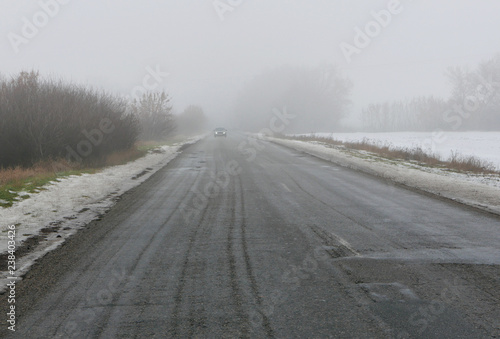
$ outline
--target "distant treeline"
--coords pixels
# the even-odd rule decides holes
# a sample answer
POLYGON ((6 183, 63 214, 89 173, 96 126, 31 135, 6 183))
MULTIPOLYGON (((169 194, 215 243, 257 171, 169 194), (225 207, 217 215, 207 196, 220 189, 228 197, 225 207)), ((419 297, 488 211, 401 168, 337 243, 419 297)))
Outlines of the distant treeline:
POLYGON ((466 130, 500 130, 500 55, 481 63, 473 71, 462 67, 449 68, 446 75, 452 86, 452 93, 450 98, 444 99, 431 96, 427 97, 419 97, 402 101, 371 104, 362 111, 363 128, 367 131, 429 131, 438 129, 447 131, 466 130))
POLYGON ((52 80, 41 80, 37 72, 22 72, 16 78, 0 80, 0 167, 30 166, 40 161, 64 158, 71 162, 79 162, 87 164, 98 164, 108 155, 114 152, 130 148, 138 137, 140 130, 138 119, 134 115, 126 114, 126 103, 122 100, 105 93, 52 80))

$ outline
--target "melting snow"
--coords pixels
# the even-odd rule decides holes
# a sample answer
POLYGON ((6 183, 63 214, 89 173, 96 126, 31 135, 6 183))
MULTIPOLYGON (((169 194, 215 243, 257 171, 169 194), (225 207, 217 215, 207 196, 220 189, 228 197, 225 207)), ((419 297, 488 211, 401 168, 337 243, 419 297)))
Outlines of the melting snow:
POLYGON ((366 152, 349 150, 338 147, 332 147, 316 142, 307 142, 266 137, 260 135, 259 137, 305 152, 348 168, 356 169, 389 179, 396 182, 473 206, 495 213, 500 215, 500 175, 480 175, 451 172, 445 169, 431 168, 418 165, 412 162, 392 161, 372 155, 366 152))
MULTIPOLYGON (((49 185, 44 186, 44 190, 39 193, 30 195, 29 199, 21 199, 8 208, 0 208, 0 253, 6 253, 8 244, 7 229, 9 225, 16 225, 16 240, 18 248, 27 239, 40 233, 42 229, 56 227, 55 232, 46 232, 46 239, 42 241, 35 252, 29 254, 22 258, 17 258, 16 276, 20 276, 32 265, 33 261, 42 256, 48 251, 58 247, 67 237, 104 213, 115 204, 118 196, 143 182, 155 172, 164 166, 176 156, 182 144, 161 147, 161 153, 150 153, 135 161, 122 165, 109 167, 96 174, 85 174, 78 176, 71 176, 54 181, 49 185)), ((0 272, 0 291, 5 287, 7 272, 0 272)), ((201 136, 189 140, 185 144, 194 143, 203 137, 201 136)))
POLYGON ((370 133, 360 132, 358 133, 321 133, 299 134, 302 135, 315 135, 313 136, 332 138, 341 141, 359 142, 366 139, 375 144, 393 146, 397 148, 413 148, 420 147, 425 151, 439 155, 444 160, 448 159, 454 151, 463 156, 475 156, 486 161, 490 162, 498 169, 500 169, 500 132, 404 132, 370 133))

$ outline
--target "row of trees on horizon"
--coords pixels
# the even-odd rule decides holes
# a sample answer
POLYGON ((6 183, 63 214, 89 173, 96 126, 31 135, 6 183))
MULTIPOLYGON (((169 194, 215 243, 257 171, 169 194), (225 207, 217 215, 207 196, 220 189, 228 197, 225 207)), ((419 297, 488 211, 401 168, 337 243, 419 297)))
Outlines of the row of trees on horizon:
POLYGON ((372 104, 362 110, 363 129, 367 131, 431 131, 437 129, 448 131, 479 130, 488 131, 500 131, 500 54, 495 57, 481 63, 475 69, 470 70, 464 67, 450 67, 445 73, 452 89, 450 97, 446 99, 432 96, 411 98, 407 100, 372 104))
MULTIPOLYGON (((257 131, 268 127, 273 118, 273 109, 286 107, 287 113, 295 118, 289 120, 283 132, 290 133, 343 131, 342 119, 348 117, 352 83, 333 66, 324 65, 316 68, 286 66, 266 71, 247 83, 239 95, 235 104, 236 120, 240 125, 257 131)), ((450 131, 465 130, 500 130, 500 55, 481 63, 473 71, 463 67, 450 67, 445 74, 451 84, 452 94, 448 99, 434 96, 423 96, 400 101, 373 103, 362 109, 360 130, 370 132, 405 131, 432 131, 437 129, 450 131)))
MULTIPOLYGON (((132 148, 138 140, 162 140, 176 133, 186 135, 200 133, 208 127, 208 119, 200 106, 189 106, 179 115, 174 114, 170 96, 164 92, 144 93, 141 98, 132 102, 104 92, 53 80, 42 79, 36 71, 24 72, 10 79, 0 78, 0 163, 0 167, 29 166, 41 161, 64 158, 94 165, 103 162, 109 154, 132 148)), ((329 132, 342 131, 342 121, 349 113, 352 82, 331 65, 323 65, 317 68, 285 66, 263 72, 243 87, 235 102, 233 120, 226 123, 233 127, 251 131, 268 130, 279 133, 329 132)), ((452 89, 450 98, 441 98, 433 96, 417 97, 406 100, 371 104, 362 110, 362 131, 386 132, 390 131, 477 130, 500 131, 500 54, 470 70, 463 67, 449 68, 446 74, 452 89)))

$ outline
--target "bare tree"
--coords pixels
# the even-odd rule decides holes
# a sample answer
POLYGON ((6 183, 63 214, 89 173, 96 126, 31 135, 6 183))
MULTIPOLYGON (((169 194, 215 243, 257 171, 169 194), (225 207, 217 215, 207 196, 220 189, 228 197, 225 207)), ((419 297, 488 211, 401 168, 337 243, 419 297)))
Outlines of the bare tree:
POLYGON ((446 74, 452 86, 452 94, 450 98, 450 109, 461 116, 461 129, 477 129, 496 130, 500 129, 500 54, 488 60, 480 63, 473 71, 463 67, 457 67, 449 68, 446 74))
POLYGON ((105 157, 113 152, 129 148, 134 144, 138 134, 138 125, 133 117, 125 115, 125 103, 108 94, 51 80, 42 80, 37 72, 23 72, 10 80, 0 79, 0 159, 0 167, 17 166, 29 166, 39 161, 66 157, 86 163, 102 163, 105 157))
POLYGON ((388 132, 397 131, 430 131, 443 126, 442 114, 446 111, 448 107, 446 102, 442 99, 431 96, 426 97, 417 97, 412 99, 400 101, 371 104, 362 111, 363 126, 366 131, 388 132))
POLYGON ((144 94, 139 101, 134 101, 131 105, 131 112, 136 115, 140 123, 141 131, 139 138, 142 140, 161 140, 166 138, 176 129, 176 125, 174 117, 172 113, 172 107, 170 104, 170 97, 163 91, 161 92, 149 92, 144 94))

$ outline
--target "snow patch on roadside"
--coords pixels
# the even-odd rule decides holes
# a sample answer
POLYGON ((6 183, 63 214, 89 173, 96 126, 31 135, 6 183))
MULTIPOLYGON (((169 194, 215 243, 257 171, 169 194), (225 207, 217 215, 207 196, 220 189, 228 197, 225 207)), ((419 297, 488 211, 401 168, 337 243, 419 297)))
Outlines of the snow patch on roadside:
POLYGON ((366 141, 372 144, 383 146, 388 146, 401 149, 410 148, 420 148, 427 153, 439 155, 443 161, 450 158, 455 153, 466 157, 473 156, 490 163, 500 171, 500 132, 483 132, 475 131, 460 132, 456 131, 428 132, 410 132, 380 132, 372 133, 364 132, 342 133, 316 133, 296 134, 298 135, 320 137, 338 140, 344 142, 359 142, 366 141))
MULTIPOLYGON (((59 179, 44 187, 44 190, 32 195, 27 199, 16 202, 11 207, 0 209, 0 253, 6 253, 8 242, 8 225, 16 225, 16 241, 18 249, 27 239, 39 235, 40 243, 36 246, 36 250, 20 258, 16 258, 16 277, 22 276, 26 272, 36 259, 61 245, 67 238, 92 221, 99 218, 116 203, 122 194, 145 181, 153 174, 177 156, 181 147, 187 144, 193 144, 205 136, 198 136, 190 139, 186 142, 170 146, 163 146, 141 158, 126 164, 107 168, 95 174, 75 175, 59 179)), ((0 272, 0 292, 4 289, 8 272, 0 272)))
POLYGON ((330 146, 317 142, 308 142, 259 136, 259 137, 315 156, 342 166, 358 170, 379 176, 407 186, 415 188, 491 212, 500 215, 500 177, 496 175, 471 175, 453 172, 443 169, 424 167, 412 162, 398 161, 391 161, 363 151, 348 150, 344 148, 330 146))

